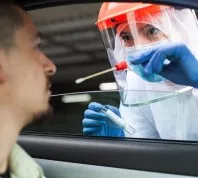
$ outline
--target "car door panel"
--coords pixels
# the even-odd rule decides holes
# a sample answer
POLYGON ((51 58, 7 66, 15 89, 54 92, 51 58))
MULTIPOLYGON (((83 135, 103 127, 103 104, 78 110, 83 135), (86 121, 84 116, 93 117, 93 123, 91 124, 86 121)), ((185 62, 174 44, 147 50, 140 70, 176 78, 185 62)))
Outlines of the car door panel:
POLYGON ((126 177, 124 178, 131 177, 152 178, 185 178, 192 177, 192 178, 195 176, 184 176, 172 174, 158 173, 151 172, 147 171, 141 171, 129 169, 113 168, 112 167, 98 166, 84 164, 80 164, 67 162, 56 161, 41 159, 36 159, 36 160, 43 168, 45 172, 45 176, 48 178, 58 177, 59 178, 107 178, 112 177, 117 178, 126 177))
POLYGON ((191 142, 180 142, 145 140, 131 139, 127 140, 121 139, 107 139, 75 137, 30 136, 24 135, 19 138, 19 143, 29 154, 35 158, 58 161, 100 166, 119 168, 137 170, 157 172, 183 175, 198 176, 197 162, 198 156, 198 144, 191 142))

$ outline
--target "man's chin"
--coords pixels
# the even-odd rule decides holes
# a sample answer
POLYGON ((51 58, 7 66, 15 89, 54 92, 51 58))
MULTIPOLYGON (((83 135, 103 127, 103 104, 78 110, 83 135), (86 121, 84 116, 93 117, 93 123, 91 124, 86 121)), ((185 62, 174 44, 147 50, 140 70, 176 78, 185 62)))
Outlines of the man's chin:
POLYGON ((46 108, 36 112, 33 114, 32 115, 31 119, 30 120, 26 125, 26 126, 38 121, 42 120, 44 118, 51 118, 53 114, 53 109, 49 104, 46 108))

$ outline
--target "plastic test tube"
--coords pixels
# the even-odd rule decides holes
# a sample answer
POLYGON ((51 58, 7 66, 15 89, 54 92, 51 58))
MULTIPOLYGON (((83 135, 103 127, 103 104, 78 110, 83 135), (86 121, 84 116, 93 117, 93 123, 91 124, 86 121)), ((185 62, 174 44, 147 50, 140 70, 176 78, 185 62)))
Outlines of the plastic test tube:
POLYGON ((125 120, 121 118, 105 106, 104 105, 101 111, 112 121, 120 127, 126 131, 131 135, 133 135, 135 132, 135 130, 132 126, 125 122, 125 120))

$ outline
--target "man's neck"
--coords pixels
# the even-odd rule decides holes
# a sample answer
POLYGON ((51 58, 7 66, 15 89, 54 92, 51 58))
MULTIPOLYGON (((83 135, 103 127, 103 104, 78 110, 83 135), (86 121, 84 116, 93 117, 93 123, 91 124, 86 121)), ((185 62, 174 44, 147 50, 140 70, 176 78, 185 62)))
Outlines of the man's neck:
POLYGON ((7 108, 1 108, 0 106, 0 174, 2 174, 6 171, 8 162, 9 155, 13 147, 17 140, 17 138, 20 132, 24 125, 22 122, 24 120, 22 115, 18 114, 11 109, 7 108))
POLYGON ((0 165, 0 175, 2 175, 7 171, 8 165, 8 159, 5 160, 4 159, 0 165))

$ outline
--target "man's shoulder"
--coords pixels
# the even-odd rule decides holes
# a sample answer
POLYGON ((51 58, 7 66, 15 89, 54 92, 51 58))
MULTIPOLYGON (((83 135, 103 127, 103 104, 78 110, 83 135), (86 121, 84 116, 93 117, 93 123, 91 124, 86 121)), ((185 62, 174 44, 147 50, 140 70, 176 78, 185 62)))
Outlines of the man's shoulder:
POLYGON ((25 152, 25 150, 18 145, 16 143, 13 148, 10 155, 9 160, 9 169, 11 174, 11 178, 15 177, 16 178, 20 177, 21 178, 26 178, 33 177, 40 178, 44 177, 43 171, 42 169, 36 161, 25 152))

